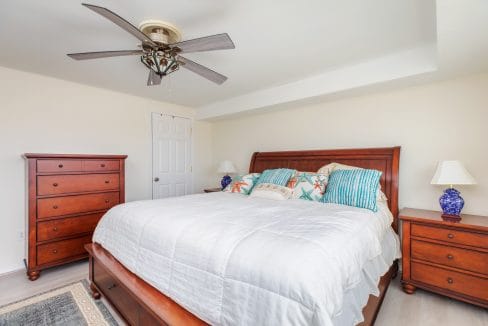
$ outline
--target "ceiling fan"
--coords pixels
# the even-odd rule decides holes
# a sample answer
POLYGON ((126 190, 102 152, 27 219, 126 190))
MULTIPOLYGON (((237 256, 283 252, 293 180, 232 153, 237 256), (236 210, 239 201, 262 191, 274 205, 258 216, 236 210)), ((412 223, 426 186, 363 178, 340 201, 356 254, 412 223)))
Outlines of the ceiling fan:
POLYGON ((134 55, 140 55, 140 60, 149 70, 149 74, 147 82, 147 86, 159 85, 163 77, 178 70, 181 66, 217 84, 221 84, 227 80, 227 77, 180 55, 183 53, 188 53, 227 49, 234 49, 235 45, 227 33, 218 34, 184 41, 181 41, 181 34, 177 28, 170 24, 165 22, 153 20, 141 22, 139 29, 115 13, 105 8, 89 4, 82 4, 82 5, 106 18, 137 38, 141 41, 140 49, 132 50, 110 51, 76 53, 66 54, 70 57, 76 60, 84 60, 110 57, 134 55))

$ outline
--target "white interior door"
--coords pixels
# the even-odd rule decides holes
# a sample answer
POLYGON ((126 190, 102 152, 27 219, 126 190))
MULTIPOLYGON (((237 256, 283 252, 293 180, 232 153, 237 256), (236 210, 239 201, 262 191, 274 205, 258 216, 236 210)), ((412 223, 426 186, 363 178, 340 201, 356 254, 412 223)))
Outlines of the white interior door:
POLYGON ((191 139, 192 127, 190 119, 157 113, 152 113, 152 120, 153 142, 153 199, 185 195, 191 193, 192 176, 191 157, 191 139))

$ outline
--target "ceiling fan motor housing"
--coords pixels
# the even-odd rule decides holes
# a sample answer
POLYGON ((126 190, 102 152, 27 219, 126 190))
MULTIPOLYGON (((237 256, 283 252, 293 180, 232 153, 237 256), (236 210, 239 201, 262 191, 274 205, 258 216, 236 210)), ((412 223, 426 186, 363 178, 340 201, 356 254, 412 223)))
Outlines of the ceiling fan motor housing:
POLYGON ((180 31, 177 27, 170 23, 158 20, 147 20, 139 23, 139 29, 151 39, 152 41, 164 44, 172 44, 181 41, 182 35, 180 31))

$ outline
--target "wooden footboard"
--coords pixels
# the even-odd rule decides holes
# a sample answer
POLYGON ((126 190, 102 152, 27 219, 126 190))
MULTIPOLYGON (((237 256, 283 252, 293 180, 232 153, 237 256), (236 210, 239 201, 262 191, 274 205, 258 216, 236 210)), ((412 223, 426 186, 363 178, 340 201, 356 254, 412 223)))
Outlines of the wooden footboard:
MULTIPOLYGON (((93 243, 85 246, 90 256, 89 267, 90 286, 93 298, 99 299, 102 293, 106 298, 125 320, 129 325, 172 325, 176 326, 181 325, 189 326, 196 325, 207 325, 202 320, 180 306, 171 299, 128 270, 107 251, 98 244, 93 243)), ((395 277, 398 269, 396 260, 389 270, 380 280, 379 284, 380 294, 378 298, 370 294, 368 303, 363 309, 364 322, 359 325, 364 326, 373 325, 382 303, 391 279, 395 277)))
POLYGON ((168 297, 163 294, 134 274, 128 270, 109 253, 98 244, 93 243, 85 246, 90 256, 89 263, 89 275, 91 283, 90 287, 92 291, 92 297, 99 300, 101 293, 106 298, 125 320, 128 324, 133 326, 142 325, 146 326, 151 325, 183 325, 187 326, 200 325, 205 325, 207 324, 180 306, 168 297))

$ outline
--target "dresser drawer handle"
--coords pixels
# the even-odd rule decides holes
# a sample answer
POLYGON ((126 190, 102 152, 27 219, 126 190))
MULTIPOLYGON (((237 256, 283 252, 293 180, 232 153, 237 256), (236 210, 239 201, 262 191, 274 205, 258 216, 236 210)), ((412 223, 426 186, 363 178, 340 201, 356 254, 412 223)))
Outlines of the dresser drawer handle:
POLYGON ((104 164, 99 165, 103 168, 107 165, 104 164))
POLYGON ((57 255, 58 251, 57 249, 53 249, 52 251, 55 255, 56 253, 57 255))
POLYGON ((449 254, 447 255, 447 259, 452 260, 454 258, 453 255, 449 254))
POLYGON ((105 184, 109 184, 111 182, 109 180, 105 180, 105 184))
POLYGON ((105 199, 105 203, 109 203, 109 199, 105 199))
POLYGON ((108 290, 110 290, 116 287, 118 285, 114 284, 111 284, 113 285, 108 286, 108 290))
POLYGON ((448 277, 447 280, 447 281, 449 284, 453 284, 453 282, 454 282, 452 278, 448 277))
POLYGON ((53 187, 57 187, 58 185, 58 183, 53 183, 53 187))
POLYGON ((58 206, 57 205, 53 205, 53 209, 58 209, 58 206))
POLYGON ((59 231, 58 230, 58 228, 57 227, 53 227, 52 231, 53 230, 55 232, 59 231))
POLYGON ((65 166, 63 164, 59 164, 58 166, 59 168, 63 168, 65 166))
POLYGON ((449 239, 453 239, 454 237, 454 235, 449 233, 447 236, 449 239))

